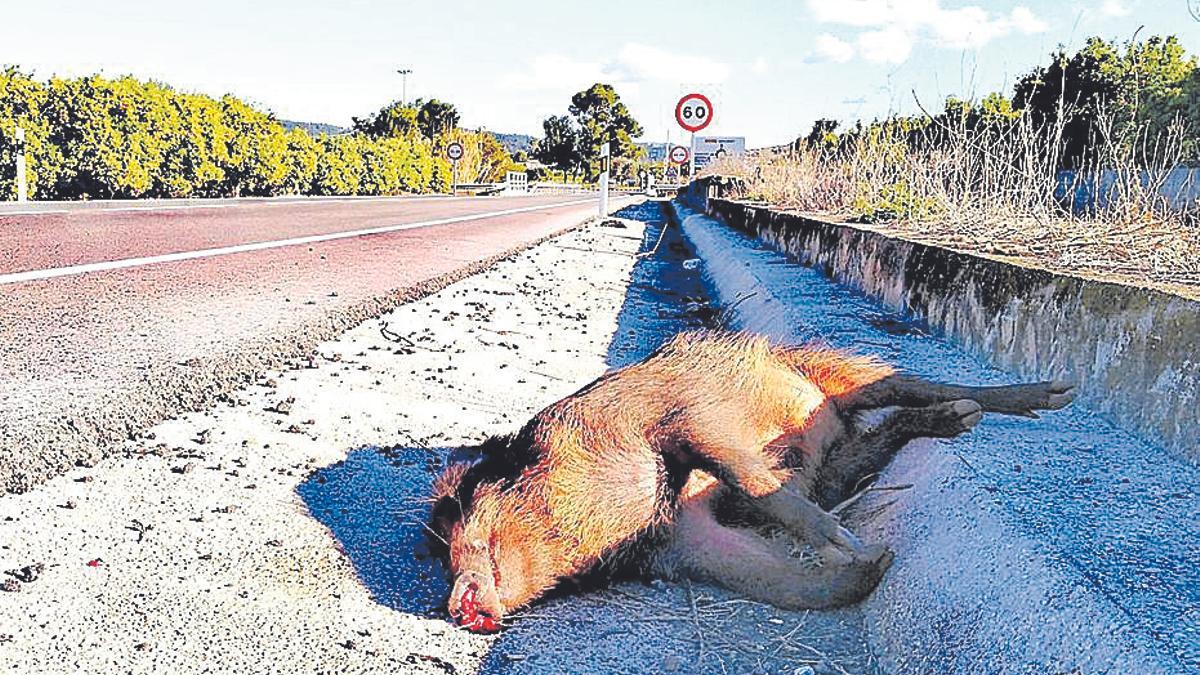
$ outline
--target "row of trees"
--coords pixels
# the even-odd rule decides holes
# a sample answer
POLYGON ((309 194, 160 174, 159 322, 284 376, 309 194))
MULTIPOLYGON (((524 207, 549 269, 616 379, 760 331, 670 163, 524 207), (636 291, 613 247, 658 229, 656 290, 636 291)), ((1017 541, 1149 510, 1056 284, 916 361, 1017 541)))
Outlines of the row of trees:
POLYGON ((1073 54, 1060 50, 1052 54, 1049 63, 1034 68, 1016 81, 1011 97, 996 91, 977 101, 948 97, 941 112, 911 117, 895 117, 865 125, 861 123, 839 135, 836 120, 818 119, 809 134, 799 139, 796 144, 833 148, 882 128, 907 134, 913 143, 934 144, 949 142, 950 130, 963 129, 970 133, 996 137, 1010 135, 1020 126, 1037 129, 1053 147, 1060 169, 1094 166, 1116 152, 1151 160, 1146 154, 1172 152, 1183 159, 1200 160, 1200 67, 1195 56, 1189 56, 1175 37, 1154 37, 1141 41, 1134 39, 1118 45, 1095 36, 1073 54))
POLYGON ((435 100, 391 105, 366 118, 356 120, 352 133, 314 136, 299 128, 287 129, 273 116, 229 95, 218 99, 177 91, 166 85, 127 77, 108 79, 99 76, 39 81, 13 67, 0 71, 0 196, 15 196, 16 126, 25 129, 30 195, 43 199, 313 195, 376 195, 445 191, 451 183, 451 167, 442 150, 452 139, 462 142, 469 152, 459 164, 460 181, 495 181, 514 165, 508 154, 490 134, 461 129, 454 105, 435 100))
POLYGON ((636 162, 644 156, 644 150, 633 140, 643 134, 643 129, 627 108, 611 85, 598 83, 573 95, 567 114, 546 118, 543 123, 544 136, 535 142, 532 157, 575 178, 593 179, 599 172, 600 155, 602 143, 609 142, 614 178, 619 181, 631 178, 636 171, 636 162))

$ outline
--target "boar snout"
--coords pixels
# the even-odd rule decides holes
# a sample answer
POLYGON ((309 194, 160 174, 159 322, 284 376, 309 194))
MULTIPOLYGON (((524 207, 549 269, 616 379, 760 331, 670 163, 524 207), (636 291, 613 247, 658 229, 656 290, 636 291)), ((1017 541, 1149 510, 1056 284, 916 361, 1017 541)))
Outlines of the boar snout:
POLYGON ((448 609, 451 616, 459 626, 478 633, 498 632, 504 613, 492 576, 473 571, 466 571, 457 577, 449 600, 448 609))

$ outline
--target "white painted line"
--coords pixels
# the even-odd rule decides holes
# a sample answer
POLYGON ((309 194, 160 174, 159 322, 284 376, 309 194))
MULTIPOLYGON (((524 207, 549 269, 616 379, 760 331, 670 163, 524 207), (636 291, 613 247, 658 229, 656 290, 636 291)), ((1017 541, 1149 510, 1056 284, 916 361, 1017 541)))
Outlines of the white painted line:
POLYGON ((277 240, 166 254, 68 266, 0 275, 0 286, 96 272, 109 271, 155 264, 189 260, 300 245, 449 224, 590 203, 595 201, 595 197, 546 205, 525 207, 425 221, 277 240))

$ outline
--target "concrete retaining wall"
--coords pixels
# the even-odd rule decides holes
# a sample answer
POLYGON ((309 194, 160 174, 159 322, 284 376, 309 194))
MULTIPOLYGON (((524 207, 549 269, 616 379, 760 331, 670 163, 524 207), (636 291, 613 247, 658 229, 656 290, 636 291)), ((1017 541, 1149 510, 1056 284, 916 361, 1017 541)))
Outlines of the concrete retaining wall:
POLYGON ((884 236, 879 233, 715 198, 701 200, 708 212, 840 282, 852 286, 890 308, 927 322, 929 326, 992 364, 1029 379, 1067 378, 1080 383, 1080 403, 1103 413, 1124 428, 1197 462, 1200 457, 1200 303, 1158 291, 1061 275, 884 236))
MULTIPOLYGON (((1036 420, 989 414, 971 433, 947 440, 917 440, 907 445, 877 481, 880 485, 907 486, 898 492, 867 495, 846 521, 868 541, 885 541, 897 554, 896 562, 864 606, 870 648, 884 671, 901 673, 1196 672, 1200 661, 1200 509, 1200 466, 1131 434, 1079 403, 1036 420)), ((877 355, 925 378, 969 384, 1000 384, 1022 379, 941 338, 828 277, 847 279, 893 308, 924 308, 947 333, 984 337, 980 344, 1015 363, 1023 353, 1036 360, 1013 369, 1054 372, 1054 362, 1103 347, 1104 334, 1125 325, 1126 340, 1094 359, 1110 363, 1142 352, 1142 363, 1172 365, 1169 339, 1135 342, 1135 336, 1154 335, 1157 315, 1131 300, 1107 309, 1089 285, 1038 274, 1029 282, 1017 271, 981 269, 975 259, 960 260, 942 252, 818 224, 796 226, 716 201, 712 205, 771 237, 771 245, 700 213, 676 209, 684 233, 702 261, 705 281, 728 315, 731 328, 760 332, 786 344, 818 339, 838 347, 877 355), (1098 316, 1095 334, 1070 322, 1070 312, 1059 306, 1089 309, 1098 316), (818 262, 817 269, 791 260, 777 249, 794 249, 818 262), (1121 322, 1117 318, 1136 311, 1150 319, 1121 322), (1071 336, 1050 341, 1055 323, 1071 336)), ((1125 390, 1092 376, 1090 397, 1116 406, 1125 390)), ((1152 394, 1134 391, 1147 409, 1152 394)))

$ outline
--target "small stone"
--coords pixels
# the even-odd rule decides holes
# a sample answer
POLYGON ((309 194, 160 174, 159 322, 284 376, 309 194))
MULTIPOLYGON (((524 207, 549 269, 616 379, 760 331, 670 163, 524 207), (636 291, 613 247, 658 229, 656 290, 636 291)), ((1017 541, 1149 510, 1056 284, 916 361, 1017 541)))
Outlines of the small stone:
POLYGON ((21 590, 20 583, 15 579, 9 578, 0 583, 0 591, 9 592, 18 592, 21 590))
POLYGON ((272 406, 266 409, 267 411, 285 415, 290 414, 295 401, 294 397, 290 397, 287 399, 279 401, 272 406))
POLYGON ((17 569, 7 571, 7 574, 13 577, 20 582, 31 583, 38 579, 45 568, 45 564, 39 562, 17 569))

